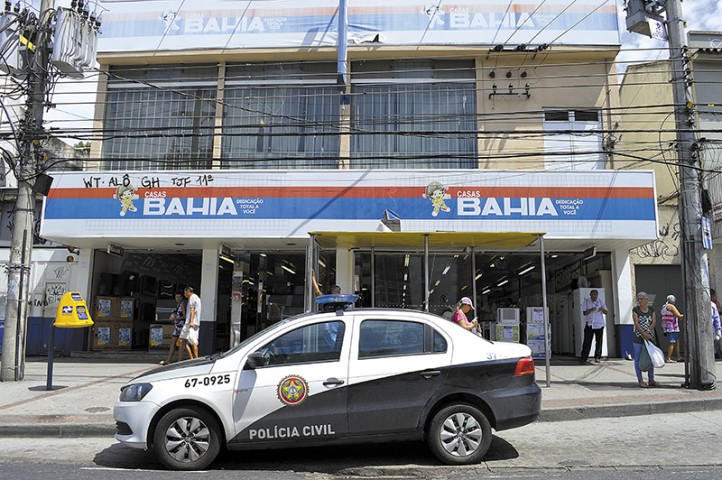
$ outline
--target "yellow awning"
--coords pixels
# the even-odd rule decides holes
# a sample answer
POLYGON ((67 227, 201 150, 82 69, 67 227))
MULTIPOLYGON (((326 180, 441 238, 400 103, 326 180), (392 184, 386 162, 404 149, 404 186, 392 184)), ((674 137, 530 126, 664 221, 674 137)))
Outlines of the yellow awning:
POLYGON ((308 232, 315 237, 316 241, 321 248, 400 248, 423 249, 425 236, 429 237, 429 248, 456 248, 473 247, 482 249, 493 250, 521 249, 529 246, 545 233, 534 233, 523 232, 308 232))

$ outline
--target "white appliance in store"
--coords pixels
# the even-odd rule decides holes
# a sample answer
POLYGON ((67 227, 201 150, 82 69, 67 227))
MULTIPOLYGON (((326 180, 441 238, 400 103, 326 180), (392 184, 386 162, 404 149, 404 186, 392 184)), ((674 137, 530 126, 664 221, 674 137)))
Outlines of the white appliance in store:
POLYGON ((500 342, 504 342, 519 343, 521 339, 520 334, 520 328, 519 324, 514 325, 512 324, 501 324, 493 321, 490 325, 490 340, 500 342))
MULTIPOLYGON (((544 358, 546 350, 546 343, 547 335, 551 340, 551 327, 550 323, 545 330, 544 307, 527 307, 526 312, 526 343, 532 351, 533 358, 544 358)), ((547 307, 547 318, 549 313, 547 307)))
POLYGON ((496 321, 490 325, 490 339, 493 341, 518 343, 521 339, 520 334, 520 312, 518 308, 498 308, 497 310, 496 321))
POLYGON ((520 321, 520 316, 518 308, 497 308, 497 323, 503 325, 518 325, 520 321))
POLYGON ((563 294, 557 294, 552 296, 552 305, 553 311, 550 315, 550 322, 551 328, 554 334, 551 338, 552 342, 551 346, 552 352, 560 354, 572 354, 574 350, 572 321, 570 319, 572 315, 571 306, 572 302, 571 295, 563 294))
MULTIPOLYGON (((605 288, 580 288, 573 291, 574 333, 574 338, 575 356, 580 357, 584 338, 584 330, 586 323, 586 317, 582 314, 584 301, 590 297, 590 293, 593 289, 598 291, 598 298, 603 301, 609 310, 610 306, 606 304, 605 293, 605 288)), ((608 357, 607 342, 607 333, 610 325, 606 325, 603 331, 602 356, 608 357)), ((596 341, 593 335, 589 355, 593 359, 595 348, 596 341)), ((604 316, 606 322, 609 318, 609 314, 604 316)))

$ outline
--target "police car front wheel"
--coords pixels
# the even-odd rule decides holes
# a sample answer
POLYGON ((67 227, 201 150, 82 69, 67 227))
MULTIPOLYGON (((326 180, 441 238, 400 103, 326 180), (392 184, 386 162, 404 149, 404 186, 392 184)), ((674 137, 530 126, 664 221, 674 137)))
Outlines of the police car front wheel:
POLYGON ((156 427, 153 440, 153 448, 159 460, 168 468, 176 470, 196 470, 205 468, 214 460, 220 451, 221 443, 220 429, 215 418, 203 409, 192 407, 173 409, 167 413, 161 418, 156 427))
POLYGON ((454 404, 446 407, 437 412, 431 421, 427 438, 429 447, 433 453, 438 459, 447 464, 470 464, 480 462, 491 444, 491 426, 485 415, 474 406, 467 404, 454 404))

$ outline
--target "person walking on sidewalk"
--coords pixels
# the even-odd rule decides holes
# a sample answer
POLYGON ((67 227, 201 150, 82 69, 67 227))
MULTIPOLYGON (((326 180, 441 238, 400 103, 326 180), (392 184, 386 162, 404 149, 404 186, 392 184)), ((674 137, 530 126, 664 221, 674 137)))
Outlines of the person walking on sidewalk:
POLYGON ((179 360, 182 360, 183 351, 188 343, 191 347, 192 353, 191 358, 198 358, 199 329, 200 325, 201 303, 200 298, 194 292, 193 288, 189 286, 184 289, 184 295, 188 301, 186 308, 186 319, 180 335, 181 344, 179 348, 179 360))
POLYGON ((677 345, 679 333, 679 319, 683 319, 683 316, 678 310, 675 305, 676 299, 674 295, 667 295, 667 301, 660 310, 663 332, 668 339, 669 344, 666 361, 668 363, 674 363, 682 360, 680 354, 679 348, 676 349, 676 361, 671 358, 677 345))
POLYGON ((649 298, 646 292, 640 292, 637 294, 638 306, 633 309, 634 336, 633 341, 635 370, 639 385, 642 388, 658 385, 654 379, 654 368, 652 365, 648 371, 648 382, 644 382, 642 374, 639 365, 640 354, 645 347, 644 340, 653 341, 653 334, 656 323, 656 314, 653 308, 648 305, 649 298))
POLYGON ((601 362, 603 335, 603 331, 606 324, 605 315, 609 313, 604 301, 599 298, 598 290, 595 289, 590 291, 590 297, 584 300, 582 308, 586 321, 584 332, 584 336, 583 345, 581 353, 581 363, 586 363, 591 349, 592 336, 594 336, 595 344, 595 363, 601 362))
MULTIPOLYGON (((175 299, 177 303, 176 308, 170 316, 170 320, 174 321, 174 329, 171 335, 171 341, 168 354, 165 360, 160 362, 161 365, 168 365, 172 362, 172 358, 178 344, 180 344, 179 339, 182 330, 185 323, 186 315, 186 302, 187 302, 182 293, 175 293, 175 299)), ((190 347, 186 345, 187 350, 190 358, 193 358, 190 347)), ((182 351, 179 351, 179 361, 182 360, 182 351)))

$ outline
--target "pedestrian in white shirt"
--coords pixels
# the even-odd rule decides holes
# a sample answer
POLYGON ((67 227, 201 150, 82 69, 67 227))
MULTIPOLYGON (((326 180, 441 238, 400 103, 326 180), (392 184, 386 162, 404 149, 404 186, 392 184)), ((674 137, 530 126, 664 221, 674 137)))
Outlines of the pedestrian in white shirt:
POLYGON ((581 355, 581 363, 586 363, 588 359, 591 347, 592 337, 594 335, 595 343, 595 362, 600 363, 602 352, 603 330, 606 324, 605 316, 608 312, 607 308, 603 300, 599 299, 598 294, 598 290, 595 289, 590 291, 590 297, 584 301, 582 308, 585 319, 584 337, 581 355))
POLYGON ((198 358, 199 329, 200 325, 201 305, 200 298, 194 292, 193 288, 189 286, 184 289, 184 295, 188 301, 186 308, 186 321, 179 337, 181 342, 179 353, 179 360, 185 347, 186 343, 190 345, 193 354, 191 358, 198 358))

